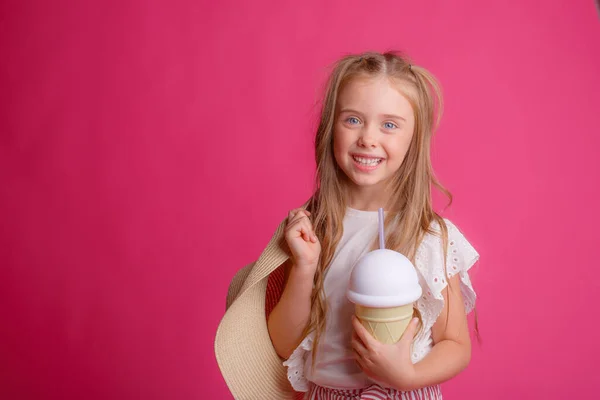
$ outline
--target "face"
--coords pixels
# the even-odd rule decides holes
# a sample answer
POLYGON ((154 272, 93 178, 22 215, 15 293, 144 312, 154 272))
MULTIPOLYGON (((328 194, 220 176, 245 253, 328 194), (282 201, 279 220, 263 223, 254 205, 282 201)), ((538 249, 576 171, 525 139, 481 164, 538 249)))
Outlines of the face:
POLYGON ((387 78, 386 77, 354 79, 347 84, 339 94, 338 98, 333 138, 334 142, 334 154, 336 162, 346 175, 355 189, 380 189, 399 169, 405 157, 412 139, 414 127, 414 113, 409 102, 387 78))

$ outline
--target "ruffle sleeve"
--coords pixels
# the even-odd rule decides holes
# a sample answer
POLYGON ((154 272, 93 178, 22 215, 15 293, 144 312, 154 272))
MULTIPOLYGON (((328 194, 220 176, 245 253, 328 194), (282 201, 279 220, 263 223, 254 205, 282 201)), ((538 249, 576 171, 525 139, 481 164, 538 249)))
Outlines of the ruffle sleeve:
POLYGON ((287 376, 294 390, 298 392, 307 392, 309 389, 309 382, 306 378, 304 368, 305 368, 306 360, 313 348, 313 343, 315 334, 312 332, 304 338, 304 339, 287 360, 282 363, 287 369, 287 376))
MULTIPOLYGON (((423 319, 424 331, 429 331, 444 307, 443 289, 448 285, 447 279, 459 273, 460 279, 460 287, 466 313, 471 312, 475 305, 476 295, 470 279, 468 271, 479 260, 479 254, 454 224, 448 220, 444 220, 448 229, 448 243, 446 255, 443 251, 442 237, 432 234, 427 234, 418 249, 415 259, 415 264, 423 291, 421 298, 416 303, 423 319)), ((439 233, 439 226, 436 222, 434 229, 439 233)))

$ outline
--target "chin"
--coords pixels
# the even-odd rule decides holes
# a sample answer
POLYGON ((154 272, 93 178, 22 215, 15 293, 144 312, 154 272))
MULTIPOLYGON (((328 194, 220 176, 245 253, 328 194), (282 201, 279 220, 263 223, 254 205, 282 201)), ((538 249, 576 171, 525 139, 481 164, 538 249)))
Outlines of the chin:
POLYGON ((379 179, 360 179, 355 178, 350 180, 357 186, 360 187, 368 187, 375 186, 381 183, 383 181, 379 179))

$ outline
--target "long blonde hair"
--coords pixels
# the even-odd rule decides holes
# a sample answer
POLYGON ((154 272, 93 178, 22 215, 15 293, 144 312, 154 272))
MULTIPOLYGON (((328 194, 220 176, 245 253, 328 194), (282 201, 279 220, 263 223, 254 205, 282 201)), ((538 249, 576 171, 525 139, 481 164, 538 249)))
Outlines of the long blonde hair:
POLYGON ((346 84, 355 78, 384 76, 390 79, 411 104, 415 119, 413 138, 401 167, 391 181, 389 202, 386 208, 386 247, 398 251, 414 261, 417 249, 426 233, 431 233, 432 222, 437 222, 440 229, 445 255, 447 247, 448 233, 443 219, 433 210, 431 188, 436 187, 452 201, 452 195, 436 180, 431 163, 430 154, 431 139, 442 115, 443 103, 440 87, 433 75, 423 68, 412 64, 405 55, 395 52, 378 53, 370 52, 346 56, 337 62, 327 82, 315 144, 315 152, 317 167, 315 192, 306 208, 312 213, 314 229, 321 242, 321 256, 314 280, 315 284, 311 300, 312 304, 310 320, 304 334, 315 330, 313 361, 320 337, 325 328, 326 303, 323 288, 325 272, 332 259, 343 232, 343 219, 346 211, 347 199, 344 187, 345 175, 335 161, 333 150, 333 134, 336 116, 336 106, 338 95, 346 84))

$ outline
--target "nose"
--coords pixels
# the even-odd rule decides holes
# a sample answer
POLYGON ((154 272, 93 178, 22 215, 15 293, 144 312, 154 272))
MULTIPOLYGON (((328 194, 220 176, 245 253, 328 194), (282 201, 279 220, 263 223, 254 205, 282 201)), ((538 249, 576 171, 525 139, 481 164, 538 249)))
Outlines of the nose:
POLYGON ((361 131, 357 144, 361 147, 367 148, 371 148, 376 147, 376 136, 374 132, 367 126, 365 126, 361 131))

